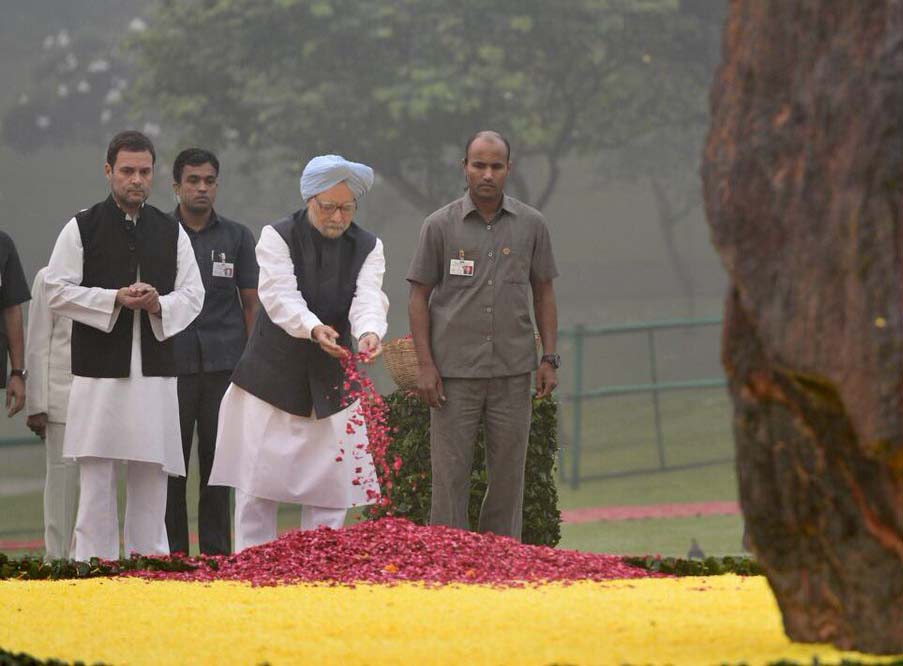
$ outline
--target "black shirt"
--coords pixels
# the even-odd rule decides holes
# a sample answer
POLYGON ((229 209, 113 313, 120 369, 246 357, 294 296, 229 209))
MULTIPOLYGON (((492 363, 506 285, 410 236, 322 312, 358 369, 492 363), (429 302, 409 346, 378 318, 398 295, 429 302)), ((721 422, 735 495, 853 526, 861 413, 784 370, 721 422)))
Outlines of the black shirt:
MULTIPOLYGON (((17 251, 11 238, 5 233, 0 230, 0 311, 27 301, 31 298, 29 289, 17 251)), ((6 387, 7 370, 8 338, 5 328, 5 318, 0 314, 0 388, 6 387)))
MULTIPOLYGON (((257 289, 258 269, 255 253, 255 240, 250 230, 243 225, 220 216, 214 212, 209 224, 198 232, 181 223, 192 244, 206 293, 202 312, 188 327, 174 337, 177 373, 183 375, 205 372, 233 370, 243 351, 246 339, 245 321, 238 289, 257 289)), ((172 216, 179 220, 179 211, 177 207, 172 216)))

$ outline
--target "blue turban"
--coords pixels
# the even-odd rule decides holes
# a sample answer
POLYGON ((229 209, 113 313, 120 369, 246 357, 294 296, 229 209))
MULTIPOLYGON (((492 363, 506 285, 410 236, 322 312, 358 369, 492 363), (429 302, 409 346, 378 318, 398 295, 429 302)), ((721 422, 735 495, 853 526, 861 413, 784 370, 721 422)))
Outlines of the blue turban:
POLYGON ((312 197, 342 182, 346 182, 356 199, 360 198, 371 188, 374 181, 374 172, 369 166, 359 163, 351 162, 338 155, 323 155, 311 159, 305 167, 300 178, 300 187, 302 198, 306 201, 312 197))

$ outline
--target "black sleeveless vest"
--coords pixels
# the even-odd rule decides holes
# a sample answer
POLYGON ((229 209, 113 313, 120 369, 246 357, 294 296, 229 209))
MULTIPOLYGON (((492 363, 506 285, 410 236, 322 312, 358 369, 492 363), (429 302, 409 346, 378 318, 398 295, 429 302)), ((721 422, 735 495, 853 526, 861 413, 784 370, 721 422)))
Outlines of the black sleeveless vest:
MULTIPOLYGON (((108 199, 75 215, 83 247, 83 273, 82 286, 116 289, 135 283, 140 265, 141 281, 153 285, 162 296, 173 291, 176 277, 179 224, 154 206, 146 204, 140 209, 137 225, 130 231, 126 225, 125 215, 110 195, 108 199)), ((123 378, 129 376, 130 370, 134 311, 122 308, 112 331, 108 333, 78 322, 73 322, 71 348, 73 375, 89 377, 123 378)), ((140 311, 142 371, 145 376, 175 376, 175 366, 171 339, 160 343, 153 334, 147 312, 140 311)))
MULTIPOLYGON (((317 418, 325 418, 341 410, 343 375, 340 362, 322 351, 319 346, 311 341, 293 337, 273 322, 261 307, 243 354, 230 380, 243 389, 279 409, 298 416, 310 417, 313 409, 317 418)), ((348 316, 356 288, 357 278, 365 260, 376 244, 376 236, 353 223, 338 239, 326 239, 308 221, 305 209, 272 224, 288 247, 293 264, 298 288, 311 311, 325 324, 332 326, 340 334, 339 343, 351 349, 351 328, 348 316)))

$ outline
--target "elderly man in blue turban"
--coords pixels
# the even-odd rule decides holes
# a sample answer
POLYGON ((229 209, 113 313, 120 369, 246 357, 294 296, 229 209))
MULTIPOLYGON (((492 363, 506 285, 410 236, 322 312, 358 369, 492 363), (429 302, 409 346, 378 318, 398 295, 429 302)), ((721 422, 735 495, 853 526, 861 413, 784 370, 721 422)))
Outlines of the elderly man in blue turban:
POLYGON ((388 300, 382 289, 385 262, 381 240, 352 222, 360 199, 373 186, 373 169, 332 154, 313 158, 303 170, 300 186, 306 208, 263 228, 255 253, 260 267, 258 294, 262 309, 221 404, 215 457, 209 484, 236 487, 235 518, 235 551, 276 539, 278 502, 302 504, 301 527, 308 530, 323 525, 337 529, 343 526, 348 507, 371 503, 378 488, 363 426, 353 423, 357 405, 343 406, 343 374, 339 360, 356 339, 358 350, 369 353, 371 359, 381 352, 381 340, 387 329, 388 300))

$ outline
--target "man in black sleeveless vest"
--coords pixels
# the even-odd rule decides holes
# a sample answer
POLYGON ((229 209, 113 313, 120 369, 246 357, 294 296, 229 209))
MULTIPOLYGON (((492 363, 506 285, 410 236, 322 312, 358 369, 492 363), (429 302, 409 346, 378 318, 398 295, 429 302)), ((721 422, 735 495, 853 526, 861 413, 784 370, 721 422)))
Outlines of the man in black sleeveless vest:
POLYGON ((48 303, 55 314, 73 319, 71 350, 73 379, 67 413, 63 455, 79 461, 80 495, 75 530, 75 555, 77 560, 119 558, 119 535, 116 502, 116 461, 127 462, 127 503, 124 528, 126 553, 167 554, 168 545, 164 521, 168 474, 185 475, 180 436, 174 359, 170 337, 187 326, 202 309, 204 290, 189 239, 176 220, 145 202, 151 190, 155 155, 151 141, 140 132, 128 131, 115 136, 108 147, 105 171, 112 192, 106 200, 76 214, 62 230, 52 253, 45 280, 48 303))
POLYGON ((341 358, 357 339, 358 350, 370 353, 372 359, 381 352, 381 339, 387 328, 388 300, 381 288, 385 265, 381 241, 352 221, 358 201, 374 182, 371 168, 330 154, 312 159, 301 177, 301 193, 308 207, 263 229, 256 250, 260 273, 258 292, 261 307, 252 333, 221 405, 215 459, 209 483, 236 487, 235 551, 275 539, 278 502, 302 503, 302 528, 342 527, 348 507, 370 503, 377 490, 372 461, 366 449, 366 432, 362 426, 348 427, 357 405, 343 408, 341 358))

